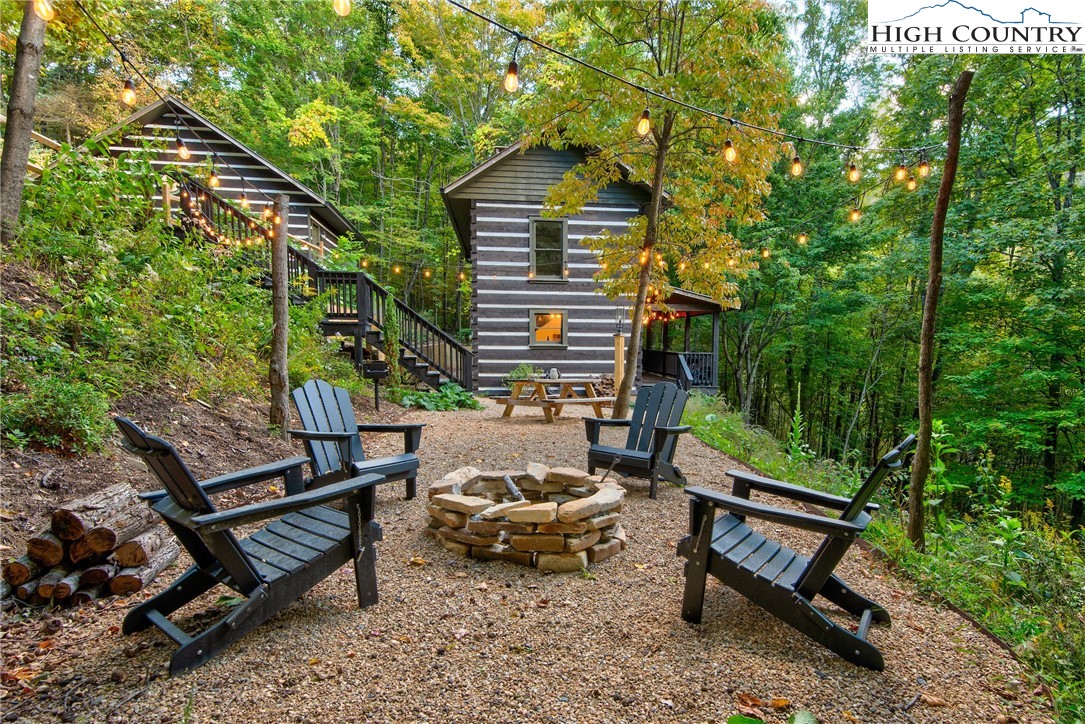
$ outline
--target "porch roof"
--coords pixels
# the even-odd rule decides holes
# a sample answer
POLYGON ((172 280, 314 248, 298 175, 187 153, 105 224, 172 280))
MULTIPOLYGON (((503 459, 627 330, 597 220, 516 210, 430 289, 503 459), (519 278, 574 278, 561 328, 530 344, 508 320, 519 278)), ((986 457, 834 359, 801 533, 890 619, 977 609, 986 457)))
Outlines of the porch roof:
POLYGON ((724 308, 722 304, 708 296, 684 289, 674 288, 663 305, 654 304, 649 306, 649 311, 662 311, 666 310, 677 313, 683 317, 691 317, 724 312, 724 308))

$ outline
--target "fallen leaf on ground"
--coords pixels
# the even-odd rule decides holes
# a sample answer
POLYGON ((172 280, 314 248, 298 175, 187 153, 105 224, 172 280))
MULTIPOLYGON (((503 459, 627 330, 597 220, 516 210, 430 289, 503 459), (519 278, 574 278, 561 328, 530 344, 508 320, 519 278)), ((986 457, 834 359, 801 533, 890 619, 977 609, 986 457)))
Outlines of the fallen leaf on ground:
POLYGON ((944 699, 924 693, 920 694, 920 700, 925 704, 932 707, 944 707, 949 705, 944 699))
POLYGON ((410 565, 423 566, 429 562, 421 556, 412 556, 408 561, 410 565))
POLYGON ((772 708, 776 709, 785 708, 791 705, 790 700, 782 697, 775 697, 770 700, 769 705, 772 708))

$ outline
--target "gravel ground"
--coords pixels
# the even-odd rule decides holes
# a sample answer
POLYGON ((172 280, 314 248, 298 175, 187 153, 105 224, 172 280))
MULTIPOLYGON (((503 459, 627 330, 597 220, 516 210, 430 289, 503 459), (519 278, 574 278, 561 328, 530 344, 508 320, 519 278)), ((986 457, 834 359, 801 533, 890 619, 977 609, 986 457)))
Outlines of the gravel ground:
MULTIPOLYGON (((428 484, 457 467, 518 468, 530 462, 584 466, 586 446, 579 408, 568 408, 556 424, 547 425, 535 410, 518 410, 512 420, 499 418, 501 409, 488 402, 482 412, 408 413, 402 419, 424 422, 419 500, 404 502, 402 483, 387 484, 378 491, 378 517, 385 530, 377 561, 381 603, 361 611, 355 606, 353 572, 346 567, 212 662, 176 680, 164 675, 173 644, 156 630, 125 637, 118 630, 129 602, 120 600, 88 612, 68 612, 6 624, 3 643, 7 669, 21 662, 43 672, 31 697, 9 687, 2 703, 7 719, 117 721, 281 722, 326 721, 721 721, 758 702, 765 721, 784 721, 795 709, 810 709, 822 722, 993 721, 1048 721, 1051 715, 1042 697, 1031 698, 1026 671, 1006 652, 961 617, 928 601, 871 555, 853 548, 837 571, 857 589, 886 606, 895 620, 892 629, 876 625, 869 636, 885 655, 886 671, 872 672, 844 662, 717 583, 710 581, 702 626, 687 625, 680 617, 683 560, 675 557, 675 542, 687 532, 687 499, 679 489, 661 483, 658 501, 650 501, 643 481, 630 481, 622 518, 630 539, 628 550, 593 567, 591 574, 550 575, 504 562, 478 562, 456 557, 426 535, 425 491, 428 484)), ((686 435, 678 446, 677 461, 693 483, 721 490, 730 489, 724 471, 737 463, 686 435)), ((818 539, 768 526, 772 534, 807 552, 818 539)), ((394 453, 399 438, 367 440, 370 455, 394 453)), ((191 623, 216 604, 210 595, 184 609, 191 623)), ((152 586, 155 593, 182 570, 175 567, 152 586)))

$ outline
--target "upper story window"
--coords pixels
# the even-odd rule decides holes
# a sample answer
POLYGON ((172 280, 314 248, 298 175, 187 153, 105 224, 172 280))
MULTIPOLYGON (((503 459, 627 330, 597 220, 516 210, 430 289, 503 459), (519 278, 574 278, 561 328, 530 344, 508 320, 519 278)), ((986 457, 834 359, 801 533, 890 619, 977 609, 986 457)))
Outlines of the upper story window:
POLYGON ((568 248, 567 221, 563 219, 551 219, 531 218, 530 223, 530 278, 538 280, 565 280, 568 248))

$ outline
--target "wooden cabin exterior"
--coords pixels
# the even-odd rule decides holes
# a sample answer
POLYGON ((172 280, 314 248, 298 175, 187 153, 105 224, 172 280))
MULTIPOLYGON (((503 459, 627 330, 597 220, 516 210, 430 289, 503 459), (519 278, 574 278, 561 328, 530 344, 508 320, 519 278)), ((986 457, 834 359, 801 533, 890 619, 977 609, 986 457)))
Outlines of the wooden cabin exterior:
MULTIPOLYGON (((557 219, 543 219, 541 213, 547 190, 584 158, 584 152, 573 149, 523 148, 518 143, 503 150, 441 190, 445 205, 464 253, 473 269, 470 317, 473 359, 473 388, 482 393, 494 393, 504 389, 502 377, 519 364, 528 363, 547 371, 557 368, 563 377, 596 376, 614 371, 614 337, 620 330, 628 338, 631 329, 627 319, 630 300, 611 300, 602 295, 593 276, 599 269, 595 254, 582 241, 608 230, 613 234, 623 233, 630 219, 639 214, 651 196, 646 185, 623 180, 608 185, 581 213, 557 219)), ((689 294, 682 299, 684 315, 713 314, 718 325, 719 304, 704 297, 689 294)), ((715 385, 716 344, 712 349, 709 376, 700 378, 699 386, 715 385)))
POLYGON ((151 164, 164 171, 169 166, 188 172, 200 180, 205 179, 213 159, 221 182, 215 193, 225 199, 240 201, 242 194, 246 195, 253 210, 260 211, 273 202, 275 195, 285 193, 290 199, 289 235, 298 246, 319 257, 336 246, 339 237, 350 235, 362 240, 362 235, 331 203, 283 171, 178 99, 168 95, 164 101, 157 101, 137 111, 117 125, 98 136, 110 142, 109 150, 113 155, 149 148, 156 154, 151 164), (182 141, 192 154, 188 160, 178 158, 178 140, 182 141))

